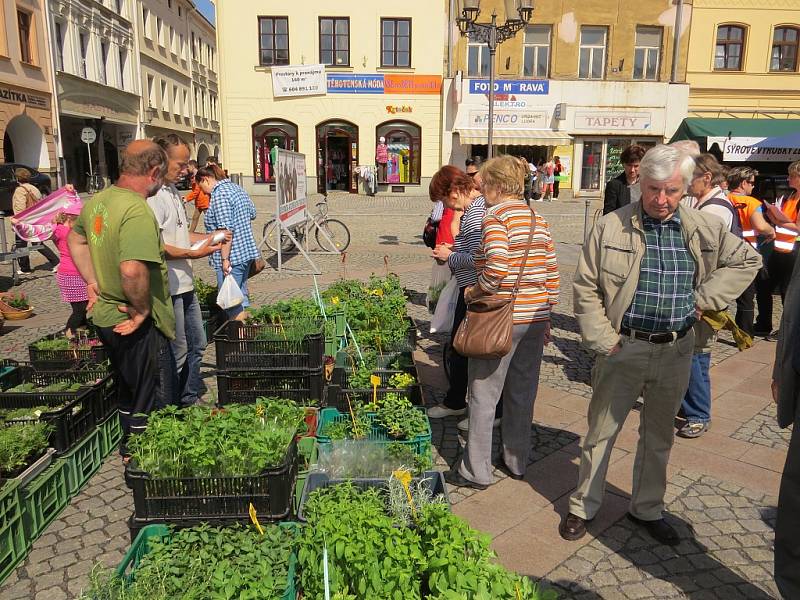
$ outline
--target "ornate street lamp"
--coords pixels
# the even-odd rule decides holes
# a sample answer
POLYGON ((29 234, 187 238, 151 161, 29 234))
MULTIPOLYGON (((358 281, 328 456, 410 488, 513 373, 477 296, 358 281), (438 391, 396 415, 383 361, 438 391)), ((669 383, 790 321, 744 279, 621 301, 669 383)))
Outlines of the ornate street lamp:
POLYGON ((496 11, 492 12, 490 23, 476 23, 477 18, 480 14, 480 0, 459 0, 460 16, 456 19, 461 35, 473 41, 485 42, 488 46, 490 55, 489 107, 488 124, 488 159, 493 157, 493 146, 495 79, 495 55, 497 46, 507 40, 512 38, 531 21, 534 8, 532 0, 504 0, 506 12, 506 22, 498 26, 496 11))

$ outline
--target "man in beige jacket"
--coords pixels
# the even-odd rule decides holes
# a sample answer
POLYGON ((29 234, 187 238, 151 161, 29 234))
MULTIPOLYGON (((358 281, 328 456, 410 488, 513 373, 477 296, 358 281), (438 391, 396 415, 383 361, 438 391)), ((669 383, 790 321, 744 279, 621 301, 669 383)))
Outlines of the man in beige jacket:
POLYGON ((663 518, 667 463, 674 439, 673 422, 688 384, 693 347, 704 345, 711 328, 696 322, 703 310, 724 310, 748 286, 762 262, 754 248, 728 232, 722 220, 679 205, 694 174, 694 159, 674 147, 658 146, 648 151, 640 165, 642 199, 601 218, 583 248, 574 281, 574 308, 585 346, 597 356, 592 373, 593 394, 588 411, 589 432, 584 436, 577 488, 570 500, 570 511, 558 530, 564 539, 577 540, 586 534, 586 522, 592 520, 602 504, 609 457, 619 431, 639 395, 644 397, 638 446, 635 459, 629 518, 643 527, 659 542, 673 546, 679 542, 677 532, 663 518))

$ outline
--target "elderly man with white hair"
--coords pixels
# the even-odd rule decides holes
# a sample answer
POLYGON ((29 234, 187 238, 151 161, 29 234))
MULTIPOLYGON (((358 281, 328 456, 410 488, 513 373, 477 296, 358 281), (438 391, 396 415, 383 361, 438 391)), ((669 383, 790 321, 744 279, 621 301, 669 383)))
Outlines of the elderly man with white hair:
POLYGON ((644 397, 634 469, 629 517, 662 544, 675 545, 680 541, 677 532, 663 517, 667 465, 673 441, 673 423, 688 385, 693 349, 712 331, 698 320, 704 310, 724 310, 749 285, 761 264, 760 255, 749 245, 729 232, 722 220, 679 204, 693 177, 695 163, 692 157, 676 148, 662 145, 649 150, 640 164, 641 199, 599 219, 583 249, 574 280, 574 312, 581 329, 584 345, 597 356, 592 374, 593 393, 588 412, 588 431, 583 440, 577 488, 570 499, 569 512, 558 530, 563 538, 574 541, 586 535, 586 525, 598 512, 602 503, 609 458, 619 431, 639 395, 644 397))

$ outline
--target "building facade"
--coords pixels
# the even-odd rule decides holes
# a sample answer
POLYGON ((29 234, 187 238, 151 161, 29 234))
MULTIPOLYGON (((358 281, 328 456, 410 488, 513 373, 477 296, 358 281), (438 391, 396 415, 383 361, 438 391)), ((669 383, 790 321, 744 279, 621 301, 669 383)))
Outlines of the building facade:
POLYGON ((313 0, 267 8, 260 4, 221 0, 216 4, 221 83, 224 100, 222 114, 225 166, 231 173, 242 173, 244 185, 259 194, 274 189, 274 147, 280 147, 305 154, 309 191, 363 191, 373 172, 378 177, 378 190, 393 193, 425 193, 431 176, 440 166, 441 87, 445 45, 443 38, 446 16, 443 3, 426 0, 408 0, 399 11, 385 4, 344 0, 332 8, 331 3, 313 0))
POLYGON ((189 14, 189 41, 191 49, 192 81, 191 99, 193 111, 193 131, 194 154, 199 164, 204 164, 209 155, 221 160, 220 151, 220 122, 218 100, 219 93, 216 67, 217 63, 216 48, 216 31, 214 26, 194 7, 189 14))
POLYGON ((65 180, 84 190, 89 172, 96 173, 114 182, 119 174, 120 152, 139 133, 140 113, 140 93, 138 57, 136 46, 134 21, 138 4, 135 0, 48 0, 50 12, 50 35, 59 113, 58 138, 65 180), (88 145, 81 140, 81 132, 87 127, 95 131, 96 140, 88 145))
POLYGON ((761 171, 785 172, 786 164, 800 157, 800 69, 798 53, 800 38, 800 7, 795 0, 694 0, 686 81, 690 82, 689 115, 678 133, 679 137, 692 138, 727 162, 757 162, 761 171), (780 139, 792 135, 797 139, 790 142, 779 142, 776 146, 786 148, 785 152, 760 152, 757 145, 770 138, 780 139))
MULTIPOLYGON (((630 143, 653 145, 671 137, 687 112, 688 87, 684 81, 691 7, 684 6, 679 29, 676 77, 672 80, 672 63, 677 11, 673 0, 655 0, 640 4, 633 11, 621 0, 595 0, 575 1, 537 0, 531 22, 513 38, 499 46, 495 58, 494 152, 522 155, 535 163, 558 155, 563 166, 561 186, 577 196, 600 196, 607 180, 621 172, 620 153, 630 143)), ((462 166, 467 156, 487 154, 490 53, 486 44, 460 36, 454 14, 448 33, 448 54, 453 59, 443 88, 443 161, 462 166)), ((505 21, 504 1, 482 0, 478 22, 488 22, 493 10, 497 12, 499 24, 505 21)))
MULTIPOLYGON (((52 82, 45 13, 41 0, 0 0, 0 106, 0 133, 3 137, 2 153, 0 163, 19 163, 49 174, 54 180, 57 172, 56 147, 53 135, 54 126, 52 82)), ((4 170, 0 174, 6 178, 10 174, 4 170)))

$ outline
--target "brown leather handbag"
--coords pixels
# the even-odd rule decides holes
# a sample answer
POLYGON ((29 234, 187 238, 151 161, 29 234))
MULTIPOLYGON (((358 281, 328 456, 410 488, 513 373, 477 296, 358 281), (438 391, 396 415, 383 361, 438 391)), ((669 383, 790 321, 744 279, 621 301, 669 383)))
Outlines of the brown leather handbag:
POLYGON ((529 253, 535 225, 535 218, 532 210, 532 216, 529 236, 523 260, 520 267, 516 282, 510 297, 503 297, 496 293, 482 298, 476 298, 468 303, 466 315, 460 325, 453 340, 453 348, 461 355, 469 358, 492 359, 500 358, 509 353, 512 347, 513 319, 514 302, 529 253))

